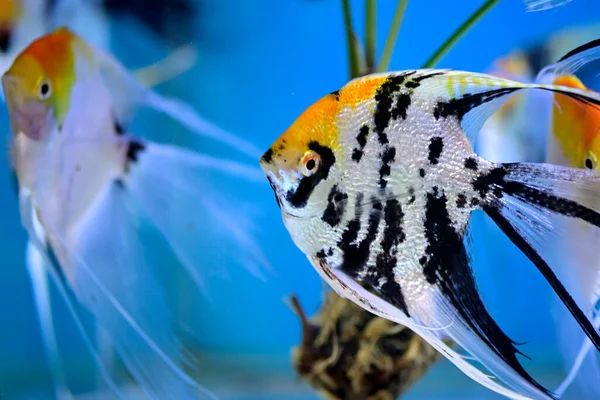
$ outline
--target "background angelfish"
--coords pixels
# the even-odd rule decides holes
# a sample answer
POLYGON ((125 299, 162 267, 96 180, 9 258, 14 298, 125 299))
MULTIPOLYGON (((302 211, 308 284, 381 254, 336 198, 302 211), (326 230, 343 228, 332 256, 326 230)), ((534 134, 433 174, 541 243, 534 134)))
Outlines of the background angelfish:
POLYGON ((159 145, 130 136, 127 129, 134 110, 150 98, 154 104, 170 102, 140 86, 115 59, 98 51, 67 29, 60 29, 35 41, 21 53, 1 79, 14 133, 11 140, 11 159, 18 181, 22 221, 30 237, 35 257, 42 260, 67 303, 106 380, 119 397, 123 396, 99 357, 81 321, 83 309, 89 311, 111 339, 118 354, 137 383, 153 398, 181 399, 213 396, 195 382, 183 368, 192 362, 184 350, 183 330, 161 278, 161 268, 175 274, 177 265, 156 265, 148 257, 139 237, 139 226, 148 222, 161 234, 181 263, 192 283, 202 290, 203 250, 219 241, 236 250, 240 263, 249 266, 267 264, 264 255, 248 233, 253 223, 236 211, 241 199, 225 199, 207 181, 208 173, 217 172, 254 182, 262 175, 258 169, 231 161, 216 159, 169 145, 159 145))

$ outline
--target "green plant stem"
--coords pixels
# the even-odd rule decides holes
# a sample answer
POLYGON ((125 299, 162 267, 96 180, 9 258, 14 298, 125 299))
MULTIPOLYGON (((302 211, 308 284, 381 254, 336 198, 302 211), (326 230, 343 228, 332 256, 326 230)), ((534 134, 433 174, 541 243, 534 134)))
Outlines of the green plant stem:
POLYGON ((360 72, 360 61, 358 51, 358 47, 356 43, 356 39, 352 24, 351 14, 349 0, 342 0, 344 19, 347 41, 348 52, 350 73, 352 79, 359 76, 360 72))
POLYGON ((399 0, 395 11, 394 16, 390 30, 387 37, 382 55, 377 71, 382 72, 387 71, 389 67, 391 60, 392 55, 400 28, 405 12, 408 0, 399 0))
POLYGON ((423 68, 434 68, 439 62, 458 41, 495 5, 500 1, 498 0, 488 0, 478 9, 447 39, 426 62, 423 66, 423 68))
POLYGON ((365 28, 366 42, 366 47, 365 52, 367 72, 370 73, 375 71, 376 41, 376 0, 366 0, 366 24, 365 28))

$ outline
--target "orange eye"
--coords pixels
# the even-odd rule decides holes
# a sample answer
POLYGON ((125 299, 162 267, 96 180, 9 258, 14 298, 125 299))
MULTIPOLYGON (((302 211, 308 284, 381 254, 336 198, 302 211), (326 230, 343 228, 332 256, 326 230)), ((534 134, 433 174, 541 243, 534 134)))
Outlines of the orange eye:
POLYGON ((312 151, 308 151, 302 156, 301 161, 300 170, 304 176, 310 176, 314 174, 318 170, 320 162, 320 157, 316 152, 312 151))

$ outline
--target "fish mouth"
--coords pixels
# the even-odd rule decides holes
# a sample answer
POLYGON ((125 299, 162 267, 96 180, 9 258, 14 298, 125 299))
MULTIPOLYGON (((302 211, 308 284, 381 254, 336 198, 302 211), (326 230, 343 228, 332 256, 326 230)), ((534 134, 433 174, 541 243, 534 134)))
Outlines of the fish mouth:
POLYGON ((275 199, 280 210, 282 210, 281 197, 280 197, 283 193, 283 189, 279 183, 275 174, 273 171, 268 171, 268 169, 265 173, 265 174, 273 192, 275 195, 275 199))
POLYGON ((2 78, 2 84, 9 113, 10 120, 12 128, 15 134, 21 133, 33 140, 37 141, 41 140, 48 126, 50 114, 50 108, 48 104, 40 101, 27 93, 21 80, 6 73, 2 78))

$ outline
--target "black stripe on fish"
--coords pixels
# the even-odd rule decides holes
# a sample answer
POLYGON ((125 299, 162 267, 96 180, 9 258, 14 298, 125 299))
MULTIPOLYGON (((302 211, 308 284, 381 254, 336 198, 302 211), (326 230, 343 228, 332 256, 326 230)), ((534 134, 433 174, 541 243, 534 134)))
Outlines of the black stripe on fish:
POLYGON ((356 138, 359 145, 359 147, 353 149, 353 153, 352 158, 355 162, 359 163, 363 155, 364 149, 367 143, 368 133, 369 135, 369 128, 367 124, 362 125, 356 138))
POLYGON ((433 77, 445 74, 445 72, 443 71, 433 71, 428 73, 424 73, 418 76, 413 77, 407 82, 406 82, 404 86, 409 89, 414 89, 420 86, 420 83, 425 80, 433 77))
POLYGON ((575 99, 583 103, 590 105, 600 106, 600 101, 590 96, 586 96, 582 94, 570 92, 558 89, 542 88, 540 89, 548 91, 555 93, 559 93, 564 95, 575 99))
POLYGON ((476 158, 474 157, 467 157, 464 162, 464 166, 465 168, 470 170, 477 171, 478 167, 478 163, 476 158))
POLYGON ((405 80, 405 78, 415 73, 417 71, 409 71, 403 73, 389 76, 381 85, 377 90, 375 96, 376 105, 374 115, 374 131, 377 133, 379 141, 382 145, 389 143, 387 135, 385 132, 392 117, 393 95, 400 91, 405 80))
POLYGON ((272 148, 270 148, 262 155, 261 160, 266 163, 271 163, 274 152, 272 148))
POLYGON ((545 261, 533 247, 512 225, 502 214, 499 207, 485 206, 484 210, 510 240, 514 244, 523 252, 536 267, 545 278, 579 324, 596 348, 600 350, 600 338, 594 326, 588 319, 556 275, 545 261))
POLYGON ((416 199, 415 192, 415 191, 414 187, 410 187, 408 191, 410 197, 407 203, 409 205, 414 203, 416 199))
POLYGON ((574 49, 570 51, 559 60, 558 62, 564 61, 566 59, 590 49, 600 46, 600 39, 595 39, 574 49))
POLYGON ((376 270, 380 280, 385 277, 385 283, 378 282, 380 292, 386 299, 399 308, 409 317, 408 308, 400 286, 395 279, 394 271, 397 261, 398 246, 405 241, 406 237, 403 229, 404 219, 404 214, 400 202, 396 199, 391 199, 386 201, 384 211, 384 220, 385 224, 381 244, 381 251, 378 255, 376 261, 376 270))
POLYGON ((457 197, 456 204, 457 207, 459 208, 463 208, 465 207, 467 203, 467 199, 465 194, 461 193, 459 193, 457 197))
POLYGON ((118 136, 123 136, 125 132, 125 128, 124 127, 119 121, 115 119, 113 125, 114 123, 114 125, 115 134, 118 136))
POLYGON ((286 199, 290 205, 296 208, 301 208, 305 207, 314 189, 322 180, 326 180, 329 174, 330 169, 335 163, 335 156, 333 152, 329 147, 320 145, 317 141, 311 141, 309 144, 309 149, 315 152, 320 156, 321 162, 317 171, 312 175, 301 179, 299 184, 295 191, 290 190, 286 194, 286 199))
POLYGON ((348 197, 346 193, 339 191, 337 185, 334 185, 331 190, 328 196, 328 204, 322 216, 322 220, 328 224, 332 227, 334 227, 338 225, 342 218, 344 213, 346 204, 348 197))
MULTIPOLYGON (((537 208, 542 208, 568 217, 581 219, 600 228, 600 214, 593 210, 574 201, 557 196, 521 182, 514 181, 507 177, 509 172, 519 175, 535 174, 536 170, 530 170, 518 163, 509 163, 495 168, 477 178, 480 193, 488 194, 491 190, 495 197, 499 199, 505 195, 509 195, 537 208)), ((545 278, 598 350, 600 350, 600 336, 592 324, 544 260, 531 245, 510 223, 502 214, 502 209, 495 208, 488 204, 483 207, 486 212, 509 238, 531 261, 545 278)), ((494 207, 502 207, 500 203, 494 202, 494 207)))
POLYGON ((128 144, 126 155, 128 163, 137 163, 140 152, 144 151, 146 147, 145 144, 140 141, 136 140, 131 140, 128 144))
POLYGON ((404 121, 407 117, 407 110, 411 103, 411 98, 410 94, 406 93, 399 93, 396 97, 396 104, 392 110, 392 119, 396 120, 401 117, 404 121))
POLYGON ((411 77, 409 81, 415 82, 419 84, 423 81, 430 78, 437 76, 444 75, 446 71, 434 70, 430 70, 432 71, 426 73, 422 73, 421 75, 411 77))
POLYGON ((12 26, 7 26, 0 28, 0 52, 4 53, 8 52, 12 44, 13 28, 12 26))
POLYGON ((387 185, 387 181, 386 177, 391 174, 391 164, 395 162, 396 151, 396 147, 386 147, 380 155, 381 163, 380 172, 379 186, 381 189, 385 189, 387 185))
POLYGON ((600 214, 593 210, 574 201, 556 196, 520 182, 510 181, 506 181, 502 183, 502 191, 506 194, 511 195, 529 204, 539 206, 562 215, 574 218, 578 218, 598 227, 600 227, 600 214))
POLYGON ((339 101, 340 99, 340 90, 336 90, 336 91, 330 93, 331 97, 332 95, 336 101, 339 101))
POLYGON ((430 140, 429 149, 429 153, 428 158, 429 162, 433 165, 438 164, 441 155, 443 150, 443 145, 444 145, 442 137, 434 137, 430 140))
POLYGON ((473 189, 478 192, 482 199, 486 198, 489 193, 493 192, 494 196, 499 199, 502 198, 503 194, 501 189, 501 185, 504 181, 507 171, 502 167, 496 167, 477 176, 472 182, 473 189))
POLYGON ((351 243, 357 240, 361 224, 359 216, 349 222, 338 243, 338 247, 343 253, 343 259, 341 269, 350 276, 354 278, 358 278, 359 274, 366 271, 366 265, 370 255, 370 246, 375 240, 378 232, 382 214, 383 206, 377 199, 373 198, 372 203, 371 210, 369 214, 367 230, 365 237, 361 241, 356 244, 351 243))
POLYGON ((495 99, 519 90, 521 88, 502 88, 500 89, 495 89, 479 93, 467 93, 460 97, 451 99, 447 101, 439 101, 434 108, 433 113, 435 119, 444 118, 455 116, 460 121, 462 121, 463 117, 470 111, 479 106, 495 99))
POLYGON ((425 234, 428 244, 426 248, 426 256, 420 259, 424 275, 429 283, 438 287, 443 295, 450 303, 474 333, 500 358, 529 383, 550 396, 550 392, 530 376, 519 362, 517 354, 524 355, 515 347, 516 343, 507 336, 488 312, 479 294, 464 242, 464 237, 453 227, 448 210, 448 203, 446 195, 435 187, 433 191, 428 193, 424 220, 425 234))

